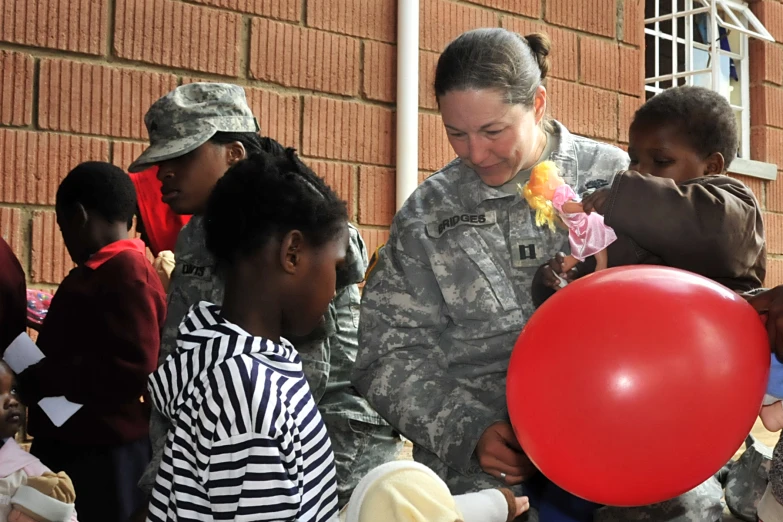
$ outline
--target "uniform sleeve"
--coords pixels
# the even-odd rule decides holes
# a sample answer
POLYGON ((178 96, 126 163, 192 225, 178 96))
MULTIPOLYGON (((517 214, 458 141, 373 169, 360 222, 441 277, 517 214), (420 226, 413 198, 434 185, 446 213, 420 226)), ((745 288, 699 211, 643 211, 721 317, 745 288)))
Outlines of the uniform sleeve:
POLYGON ((616 230, 618 234, 625 234, 641 247, 662 259, 664 264, 700 273, 708 277, 727 276, 741 277, 751 271, 759 262, 763 262, 764 234, 760 210, 752 192, 739 182, 725 177, 704 177, 679 185, 668 179, 644 175, 630 170, 617 175, 612 185, 605 213, 605 222, 616 230))
POLYGON ((284 456, 295 454, 291 439, 281 437, 275 438, 255 433, 249 433, 231 437, 214 443, 211 448, 205 487, 214 520, 253 521, 296 521, 302 500, 300 492, 300 469, 295 460, 289 462, 284 456))
MULTIPOLYGON (((98 319, 102 325, 94 331, 83 332, 83 336, 106 335, 106 357, 46 358, 26 371, 26 383, 31 383, 31 397, 36 400, 50 395, 64 395, 68 399, 77 403, 98 405, 102 404, 113 405, 136 400, 145 393, 148 375, 155 370, 160 342, 160 325, 159 318, 162 302, 158 303, 153 289, 148 282, 134 277, 126 281, 118 281, 117 286, 102 296, 104 313, 98 319)), ((63 343, 72 343, 74 339, 62 338, 63 343)), ((65 347, 57 353, 68 353, 65 347)))
POLYGON ((379 251, 377 262, 368 278, 362 299, 359 332, 359 350, 353 374, 353 383, 374 409, 392 425, 415 443, 432 452, 454 469, 466 472, 479 438, 487 427, 502 417, 502 413, 495 412, 480 402, 446 373, 447 361, 440 343, 448 321, 443 312, 445 306, 441 291, 420 241, 407 231, 400 232, 394 222, 388 243, 379 251))

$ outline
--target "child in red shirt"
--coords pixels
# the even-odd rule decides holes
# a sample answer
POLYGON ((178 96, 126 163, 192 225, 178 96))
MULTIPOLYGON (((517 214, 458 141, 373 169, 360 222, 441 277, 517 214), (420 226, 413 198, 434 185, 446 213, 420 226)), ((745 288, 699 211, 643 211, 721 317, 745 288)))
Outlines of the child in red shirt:
POLYGON ((30 408, 29 430, 34 437, 31 452, 50 468, 64 471, 70 476, 78 493, 76 506, 81 521, 125 521, 145 498, 135 485, 150 458, 148 431, 150 405, 146 390, 147 377, 156 367, 166 304, 161 282, 145 255, 145 245, 141 240, 127 239, 137 201, 133 183, 121 169, 107 163, 86 162, 73 169, 59 186, 56 199, 57 221, 70 256, 77 265, 60 284, 41 329, 37 344, 46 358, 20 374, 19 379, 27 404, 37 404, 41 398, 62 396, 83 406, 60 427, 55 426, 38 405, 30 408))

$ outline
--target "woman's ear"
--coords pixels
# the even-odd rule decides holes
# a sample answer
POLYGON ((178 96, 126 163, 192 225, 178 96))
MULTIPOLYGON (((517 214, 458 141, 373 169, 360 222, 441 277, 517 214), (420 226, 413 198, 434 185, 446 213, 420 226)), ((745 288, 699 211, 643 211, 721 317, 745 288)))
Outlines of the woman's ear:
POLYGON ((228 164, 232 165, 243 159, 247 158, 247 152, 243 144, 239 140, 231 143, 226 146, 226 159, 228 164))
POLYGON ((535 121, 538 125, 544 118, 546 114, 547 104, 547 92, 545 86, 539 86, 536 92, 534 100, 534 105, 535 121))

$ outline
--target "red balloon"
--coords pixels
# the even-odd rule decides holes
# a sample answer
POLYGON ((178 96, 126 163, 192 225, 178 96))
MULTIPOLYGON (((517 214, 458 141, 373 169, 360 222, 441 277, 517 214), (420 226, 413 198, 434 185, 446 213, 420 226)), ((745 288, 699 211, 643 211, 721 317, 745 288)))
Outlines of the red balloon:
POLYGON ((738 295, 713 281, 691 273, 666 267, 638 266, 604 270, 574 282, 551 297, 528 321, 517 342, 510 361, 507 380, 507 399, 510 418, 521 446, 541 472, 562 488, 582 498, 605 505, 640 506, 671 499, 702 483, 728 462, 752 428, 762 403, 769 373, 770 351, 767 334, 756 311, 738 295))

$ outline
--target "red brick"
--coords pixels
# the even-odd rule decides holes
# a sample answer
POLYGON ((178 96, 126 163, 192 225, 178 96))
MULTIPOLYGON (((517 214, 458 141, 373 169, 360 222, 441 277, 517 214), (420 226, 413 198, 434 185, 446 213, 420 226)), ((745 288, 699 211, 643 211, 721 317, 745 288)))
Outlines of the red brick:
POLYGON ((442 52, 446 45, 462 33, 468 30, 483 27, 498 27, 498 15, 487 10, 456 3, 448 0, 421 0, 420 9, 420 48, 431 51, 442 52))
POLYGON ((0 234, 16 255, 18 259, 22 260, 23 237, 22 222, 22 210, 18 208, 11 208, 5 207, 0 210, 0 234))
POLYGON ((363 228, 358 228, 367 247, 368 256, 371 258, 378 248, 387 242, 389 238, 389 232, 387 229, 363 228))
POLYGON ((767 127, 751 127, 751 159, 776 164, 779 168, 783 168, 783 130, 767 127))
POLYGON ((427 171, 419 171, 418 180, 419 184, 423 183, 432 173, 427 171))
POLYGON ((750 69, 751 81, 753 84, 767 82, 783 85, 783 46, 755 39, 750 39, 750 69))
POLYGON ((437 109, 437 102, 434 90, 435 74, 439 57, 438 53, 426 51, 419 52, 419 103, 420 107, 431 109, 437 109))
POLYGON ((620 72, 619 79, 619 90, 626 94, 637 96, 643 95, 644 91, 644 57, 641 49, 625 47, 620 46, 619 51, 620 72))
POLYGON ((327 30, 338 33, 388 42, 396 42, 396 34, 397 6, 395 0, 307 0, 306 26, 327 30))
POLYGON ((551 63, 549 76, 572 81, 577 81, 579 62, 577 48, 577 38, 576 34, 565 30, 524 19, 508 17, 504 17, 502 21, 503 27, 523 35, 534 33, 545 33, 550 37, 552 44, 550 57, 551 63))
POLYGON ((299 21, 301 18, 301 1, 297 0, 191 0, 192 2, 231 10, 239 12, 263 16, 269 18, 294 21, 299 21))
POLYGON ((263 19, 257 18, 252 20, 249 74, 251 78, 267 81, 290 87, 297 87, 345 95, 356 95, 359 89, 360 50, 359 41, 353 38, 263 19))
POLYGON ((751 126, 769 126, 783 128, 783 88, 767 85, 756 85, 750 88, 751 110, 751 126))
POLYGON ((623 30, 622 41, 629 44, 642 47, 644 43, 644 17, 645 5, 644 0, 624 0, 620 3, 623 8, 623 21, 622 32, 623 30))
POLYGON ((563 0, 547 0, 545 18, 547 22, 576 29, 593 34, 611 37, 615 37, 616 19, 616 0, 597 0, 585 1, 563 0))
POLYGON ((515 14, 536 18, 540 18, 542 9, 542 0, 465 0, 471 3, 480 5, 515 14))
POLYGON ((764 193, 764 187, 770 184, 765 180, 749 176, 730 174, 730 176, 740 181, 751 190, 762 208, 766 208, 764 193))
MULTIPOLYGON (((364 51, 362 85, 362 92, 366 98, 392 103, 396 101, 397 79, 397 61, 396 46, 379 42, 367 41, 364 45, 364 51)), ((434 92, 435 69, 440 54, 428 51, 419 51, 419 106, 424 108, 437 109, 437 103, 434 92)))
POLYGON ((147 144, 141 143, 130 142, 114 141, 112 145, 112 162, 116 165, 125 170, 126 170, 134 160, 140 156, 147 146, 147 144))
POLYGON ((595 138, 613 140, 617 138, 618 120, 618 109, 617 94, 611 92, 557 80, 553 80, 549 85, 549 105, 553 117, 567 125, 571 132, 595 138))
POLYGON ((619 95, 619 112, 618 135, 619 142, 628 143, 629 139, 629 129, 636 110, 642 105, 642 101, 640 98, 623 95, 619 95))
POLYGON ((108 161, 108 142, 101 139, 54 134, 0 129, 0 157, 4 158, 0 166, 0 201, 7 203, 16 203, 46 205, 54 205, 56 192, 60 182, 71 169, 83 161, 94 160, 108 161))
POLYGON ((431 114, 419 114, 419 168, 426 170, 437 171, 445 166, 456 157, 456 156, 449 142, 440 116, 431 114))
POLYGON ((148 139, 143 120, 144 115, 153 102, 176 87, 176 76, 169 74, 163 74, 62 60, 44 59, 41 64, 39 91, 39 107, 38 124, 43 129, 139 139, 148 139))
POLYGON ((767 251, 768 254, 783 254, 783 214, 768 212, 764 212, 763 215, 766 239, 767 251))
POLYGON ((0 5, 0 40, 23 45, 56 49, 94 55, 104 55, 107 47, 107 17, 108 3, 104 0, 4 0, 0 5))
POLYGON ((343 160, 382 165, 393 165, 395 150, 395 129, 393 112, 385 108, 358 103, 317 97, 305 97, 302 153, 306 156, 321 158, 343 160))
POLYGON ((580 48, 580 79, 582 83, 615 91, 619 90, 621 69, 619 65, 620 55, 619 47, 615 42, 582 36, 579 40, 580 48))
POLYGON ((50 211, 40 211, 34 213, 32 227, 31 264, 31 279, 33 283, 40 283, 59 284, 71 269, 75 266, 70 257, 64 245, 56 221, 55 213, 50 211))
MULTIPOLYGON (((295 95, 283 94, 261 89, 243 86, 248 104, 256 117, 261 128, 261 135, 270 137, 286 146, 298 148, 300 120, 300 108, 299 97, 295 95)), ((197 82, 209 82, 214 81, 189 77, 182 78, 182 85, 197 82)))
POLYGON ((358 222, 363 225, 378 225, 389 226, 396 211, 396 178, 394 169, 378 167, 368 167, 360 166, 359 171, 359 211, 358 222))
POLYGON ((0 51, 0 125, 26 126, 32 124, 33 82, 33 59, 31 55, 7 51, 0 51))
POLYGON ((752 12, 756 15, 777 42, 783 41, 783 5, 777 0, 762 0, 751 2, 750 4, 752 12))
POLYGON ((767 263, 767 271, 764 286, 769 288, 783 284, 783 259, 768 258, 767 263))
POLYGON ((118 57, 160 65, 213 73, 233 77, 239 76, 239 45, 241 38, 241 15, 224 11, 197 6, 171 0, 117 0, 115 16, 114 51, 118 57))
POLYGON ((774 181, 771 181, 766 184, 766 203, 765 208, 774 212, 783 212, 783 173, 779 169, 778 174, 778 179, 774 181))
POLYGON ((323 178, 326 182, 348 206, 349 216, 352 220, 355 216, 356 210, 354 188, 355 184, 354 179, 355 167, 345 163, 341 163, 321 161, 312 161, 308 159, 306 162, 314 172, 323 178))

